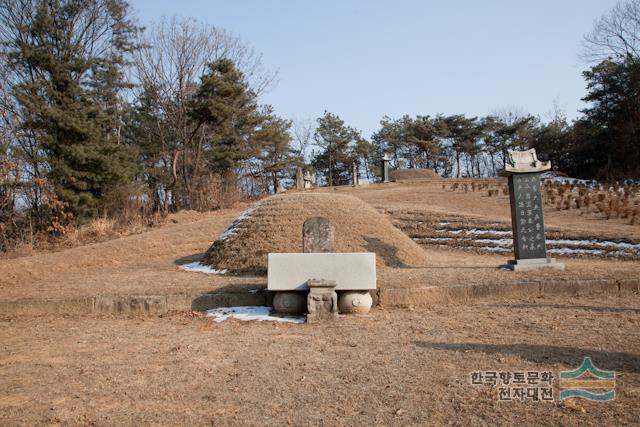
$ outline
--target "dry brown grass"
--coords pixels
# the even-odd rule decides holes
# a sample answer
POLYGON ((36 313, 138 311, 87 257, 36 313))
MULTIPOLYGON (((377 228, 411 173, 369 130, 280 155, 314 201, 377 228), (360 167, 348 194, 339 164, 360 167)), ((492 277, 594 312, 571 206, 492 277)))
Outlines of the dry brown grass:
POLYGON ((205 262, 218 268, 236 272, 266 272, 267 253, 302 252, 302 227, 305 220, 311 217, 320 216, 328 218, 335 228, 336 252, 376 252, 379 265, 395 267, 424 265, 427 260, 424 251, 371 206, 352 196, 325 192, 307 192, 277 195, 264 200, 247 219, 238 226, 237 232, 223 241, 216 241, 209 249, 205 257, 205 262))
POLYGON ((337 323, 304 325, 229 320, 221 323, 189 313, 157 317, 43 317, 4 319, 0 322, 2 388, 0 392, 0 425, 398 425, 635 425, 640 418, 638 354, 640 350, 638 295, 630 295, 623 298, 602 296, 537 298, 513 300, 498 298, 471 305, 441 305, 400 310, 375 309, 367 316, 342 316, 337 323), (469 385, 470 371, 559 371, 575 369, 587 354, 598 368, 616 371, 616 400, 609 402, 502 402, 497 401, 498 388, 469 385))
POLYGON ((434 171, 430 169, 400 169, 398 170, 394 170, 389 173, 389 176, 392 181, 413 180, 430 179, 428 180, 438 179, 442 178, 434 171))

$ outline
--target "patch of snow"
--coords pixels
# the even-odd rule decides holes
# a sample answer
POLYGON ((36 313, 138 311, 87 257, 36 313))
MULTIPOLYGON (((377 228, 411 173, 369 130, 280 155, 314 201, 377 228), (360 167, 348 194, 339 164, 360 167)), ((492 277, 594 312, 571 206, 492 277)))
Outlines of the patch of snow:
POLYGON ((252 206, 247 209, 240 214, 227 229, 224 230, 218 238, 217 241, 223 241, 227 239, 236 233, 240 225, 246 220, 251 217, 252 214, 255 210, 260 204, 259 201, 252 206))
MULTIPOLYGON (((549 245, 561 246, 560 247, 548 248, 547 252, 551 254, 586 254, 612 256, 635 256, 640 255, 640 243, 633 243, 610 241, 603 241, 592 239, 547 239, 546 242, 549 245), (593 248, 584 248, 584 246, 590 246, 593 248)), ((444 241, 459 240, 464 248, 474 248, 474 246, 467 246, 463 242, 469 240, 480 243, 490 244, 496 246, 483 246, 475 247, 475 249, 498 252, 506 252, 511 250, 512 246, 511 231, 475 228, 469 229, 440 229, 433 230, 437 233, 448 233, 452 235, 458 235, 462 233, 471 237, 467 238, 458 236, 452 237, 437 237, 415 238, 413 239, 419 242, 424 243, 444 241), (507 238, 479 238, 475 236, 486 234, 498 236, 504 236, 507 238)), ((437 225, 446 225, 451 223, 445 222, 441 222, 437 225)))
POLYGON ((224 307, 212 309, 207 311, 207 315, 213 317, 215 322, 221 322, 229 318, 235 318, 244 321, 249 321, 253 320, 258 321, 276 321, 300 324, 305 322, 305 316, 274 316, 272 307, 260 306, 239 306, 237 307, 224 307))
POLYGON ((630 252, 619 250, 615 251, 607 252, 607 255, 610 256, 631 256, 635 254, 630 252))
POLYGON ((512 239, 490 239, 480 238, 475 240, 476 242, 485 243, 490 243, 495 244, 501 246, 511 246, 512 244, 512 239))
POLYGON ((593 181, 586 180, 568 177, 554 175, 556 174, 552 172, 546 172, 541 174, 541 179, 544 183, 547 181, 562 184, 593 184, 593 181))
POLYGON ((469 235, 470 234, 486 234, 505 235, 509 235, 513 232, 509 231, 497 230, 476 229, 475 229, 476 228, 473 229, 465 230, 465 234, 469 235))
POLYGON ((468 235, 486 234, 503 235, 510 235, 511 231, 498 230, 490 229, 478 229, 474 228, 469 230, 461 229, 457 229, 453 230, 447 229, 436 229, 435 232, 439 233, 443 233, 448 232, 452 234, 457 234, 464 233, 468 235))
POLYGON ((561 244, 573 246, 586 245, 590 245, 604 247, 609 247, 629 249, 633 250, 640 251, 640 244, 634 244, 623 242, 602 241, 594 240, 584 240, 562 239, 550 239, 546 242, 552 244, 561 244))
POLYGON ((203 264, 199 262, 191 262, 193 263, 184 264, 179 267, 190 272, 198 272, 208 274, 224 274, 228 271, 225 269, 217 270, 212 267, 208 265, 203 264))
POLYGON ((546 253, 557 254, 593 254, 597 255, 605 253, 605 250, 591 249, 585 249, 563 248, 550 248, 552 249, 547 249, 546 253))
MULTIPOLYGON (((486 246, 484 247, 478 247, 478 249, 482 250, 498 252, 507 252, 511 250, 503 247, 490 247, 486 246)), ((472 248, 474 247, 470 247, 468 248, 472 248)))

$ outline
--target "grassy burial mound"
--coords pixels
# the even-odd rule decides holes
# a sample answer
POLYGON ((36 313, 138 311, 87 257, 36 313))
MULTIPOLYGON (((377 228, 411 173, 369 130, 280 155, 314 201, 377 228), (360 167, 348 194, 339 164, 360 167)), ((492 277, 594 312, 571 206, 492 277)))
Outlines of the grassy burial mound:
POLYGON ((328 218, 335 228, 335 251, 340 252, 376 252, 378 266, 402 267, 424 265, 427 260, 424 250, 393 225, 390 221, 368 204, 352 196, 332 193, 289 193, 271 197, 256 204, 241 215, 222 233, 206 252, 203 262, 219 270, 226 270, 233 273, 265 273, 267 266, 267 255, 271 252, 302 252, 302 229, 304 221, 310 217, 321 216, 328 218))
POLYGON ((413 180, 430 179, 440 179, 441 177, 434 171, 430 169, 398 169, 390 172, 390 179, 393 181, 413 180))

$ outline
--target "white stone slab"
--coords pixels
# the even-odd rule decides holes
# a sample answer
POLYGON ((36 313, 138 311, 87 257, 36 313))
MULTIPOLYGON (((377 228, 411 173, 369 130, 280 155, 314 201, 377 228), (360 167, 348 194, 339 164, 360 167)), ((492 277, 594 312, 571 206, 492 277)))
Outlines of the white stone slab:
POLYGON ((268 290, 275 291, 308 290, 306 283, 309 279, 320 279, 335 280, 337 284, 336 290, 365 290, 376 289, 376 264, 375 253, 268 253, 268 290))

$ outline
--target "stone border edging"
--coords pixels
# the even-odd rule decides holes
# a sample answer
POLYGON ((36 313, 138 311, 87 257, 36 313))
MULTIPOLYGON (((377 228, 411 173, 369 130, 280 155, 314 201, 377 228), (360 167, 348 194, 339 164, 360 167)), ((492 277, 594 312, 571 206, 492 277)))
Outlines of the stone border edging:
MULTIPOLYGON (((61 315, 116 314, 161 314, 171 311, 204 311, 218 307, 271 305, 273 294, 263 289, 250 292, 214 292, 202 294, 139 295, 125 296, 103 296, 49 299, 34 298, 14 300, 0 300, 0 317, 22 316, 61 315)), ((465 303, 491 297, 517 298, 550 295, 562 295, 573 296, 595 292, 618 296, 640 292, 640 278, 636 279, 599 279, 564 281, 532 281, 498 285, 466 285, 428 286, 417 288, 387 288, 378 290, 379 303, 386 307, 395 307, 425 305, 444 303, 465 303)))
POLYGON ((626 294, 640 292, 640 278, 638 279, 597 279, 562 281, 532 281, 495 285, 467 285, 429 286, 418 288, 398 288, 380 289, 379 294, 381 303, 386 306, 396 306, 425 305, 443 303, 464 303, 490 297, 518 298, 527 297, 538 297, 546 295, 560 295, 575 296, 583 294, 596 292, 619 296, 626 294))

